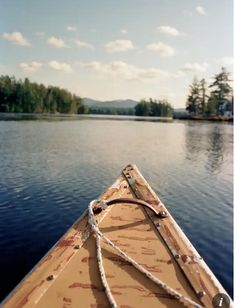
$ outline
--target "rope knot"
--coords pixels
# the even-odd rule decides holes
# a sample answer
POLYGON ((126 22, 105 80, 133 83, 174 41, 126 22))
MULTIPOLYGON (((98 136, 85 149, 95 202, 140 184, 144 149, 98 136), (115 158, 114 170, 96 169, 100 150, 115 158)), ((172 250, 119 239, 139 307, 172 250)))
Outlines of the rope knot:
POLYGON ((99 204, 104 211, 107 207, 109 205, 107 204, 107 200, 99 200, 99 204))
MULTIPOLYGON (((103 262, 100 241, 103 240, 114 249, 117 251, 118 255, 128 262, 147 277, 158 286, 164 290, 170 295, 189 307, 203 308, 191 299, 184 296, 164 283, 158 278, 156 277, 141 265, 134 260, 118 247, 100 231, 98 226, 94 215, 97 214, 98 209, 100 212, 108 206, 117 203, 117 200, 105 201, 107 200, 94 200, 90 202, 88 209, 88 222, 96 236, 97 259, 100 275, 101 280, 107 297, 111 308, 116 308, 118 307, 112 293, 107 281, 103 264, 103 262)), ((146 206, 152 210, 156 215, 156 211, 148 204, 140 200, 132 200, 132 202, 127 199, 119 199, 118 202, 126 203, 132 203, 141 205, 146 206)), ((166 212, 163 210, 159 216, 162 218, 166 217, 166 212)))
POLYGON ((99 200, 94 200, 93 212, 94 214, 98 214, 107 208, 108 205, 106 200, 101 200, 97 199, 99 200))

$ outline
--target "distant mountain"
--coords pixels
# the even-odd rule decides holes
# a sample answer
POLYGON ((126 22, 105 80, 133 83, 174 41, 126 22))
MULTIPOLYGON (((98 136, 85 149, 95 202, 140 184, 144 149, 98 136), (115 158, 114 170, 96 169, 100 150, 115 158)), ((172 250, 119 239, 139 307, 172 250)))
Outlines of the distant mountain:
POLYGON ((92 106, 98 104, 96 103, 101 103, 101 101, 96 100, 89 98, 82 98, 82 104, 86 105, 87 106, 92 106))
POLYGON ((110 106, 118 108, 134 108, 138 103, 139 102, 134 100, 128 99, 124 100, 119 100, 105 101, 98 105, 101 106, 108 107, 110 106))
POLYGON ((100 101, 88 98, 83 98, 82 101, 83 104, 88 106, 103 107, 125 108, 134 108, 138 103, 138 101, 133 100, 129 99, 123 100, 102 101, 100 101))

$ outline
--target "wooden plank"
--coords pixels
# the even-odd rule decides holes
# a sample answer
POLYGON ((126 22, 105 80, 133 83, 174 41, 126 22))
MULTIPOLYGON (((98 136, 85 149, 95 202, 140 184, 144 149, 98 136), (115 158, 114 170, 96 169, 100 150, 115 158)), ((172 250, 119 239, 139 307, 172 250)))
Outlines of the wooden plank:
MULTIPOLYGON (((168 212, 168 218, 162 219, 155 217, 148 210, 144 210, 141 206, 123 203, 122 204, 110 206, 95 216, 101 231, 119 247, 151 273, 177 290, 183 295, 203 304, 207 307, 212 307, 211 299, 215 293, 226 293, 168 212), (198 291, 206 291, 205 295, 199 300, 198 291)), ((2 308, 29 308, 33 307, 42 308, 46 306, 70 308, 75 307, 108 307, 108 302, 102 288, 97 265, 94 235, 91 235, 86 212, 75 223, 10 295, 3 303, 2 308)), ((153 283, 137 270, 129 265, 110 248, 102 242, 103 258, 105 269, 110 286, 119 307, 165 307, 178 308, 182 306, 179 302, 153 283)), ((149 203, 159 211, 168 211, 135 166, 132 165, 124 169, 123 173, 105 193, 101 194, 100 199, 109 200, 120 198, 139 198, 149 203)))
POLYGON ((136 198, 144 200, 156 208, 157 211, 164 211, 168 214, 166 218, 158 218, 152 214, 151 210, 145 209, 145 210, 155 226, 164 241, 166 246, 174 257, 177 263, 188 280, 199 300, 206 307, 213 307, 212 302, 214 296, 219 293, 227 294, 224 289, 210 270, 196 250, 184 234, 159 198, 152 189, 140 173, 138 169, 135 165, 130 165, 123 170, 123 174, 127 180, 134 193, 136 198))
MULTIPOLYGON (((2 304, 3 307, 10 308, 15 307, 19 308, 24 307, 35 307, 41 299, 58 278, 62 275, 64 270, 74 257, 77 255, 84 244, 90 236, 90 227, 87 220, 87 209, 83 214, 62 237, 39 262, 20 283, 7 297, 2 304)), ((123 181, 126 183, 121 176, 120 176, 110 188, 99 197, 108 200, 118 191, 119 191, 123 181)), ((101 222, 107 214, 110 209, 97 215, 98 222, 101 222)))

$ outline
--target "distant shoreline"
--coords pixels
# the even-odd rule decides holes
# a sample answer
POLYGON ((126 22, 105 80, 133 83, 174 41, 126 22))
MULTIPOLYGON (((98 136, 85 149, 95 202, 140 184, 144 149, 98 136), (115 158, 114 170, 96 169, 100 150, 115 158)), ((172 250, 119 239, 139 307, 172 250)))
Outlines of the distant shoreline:
POLYGON ((58 114, 40 113, 0 113, 0 121, 3 120, 7 121, 14 120, 18 121, 23 120, 70 120, 89 119, 112 120, 131 120, 142 121, 163 122, 172 122, 174 118, 170 117, 158 117, 150 116, 120 115, 116 115, 94 114, 64 114, 56 113, 58 114))
POLYGON ((131 120, 140 121, 163 122, 172 122, 175 120, 199 121, 222 122, 233 122, 233 117, 219 116, 210 116, 206 117, 200 116, 184 116, 162 117, 146 116, 124 115, 116 115, 94 114, 64 114, 56 113, 58 114, 42 113, 7 113, 3 112, 5 113, 0 113, 0 121, 6 121, 37 120, 76 120, 83 119, 118 120, 131 120))
POLYGON ((233 116, 224 116, 220 115, 216 116, 190 116, 187 115, 183 116, 175 116, 172 118, 179 120, 185 120, 200 121, 204 121, 221 122, 225 121, 228 122, 233 122, 233 116))

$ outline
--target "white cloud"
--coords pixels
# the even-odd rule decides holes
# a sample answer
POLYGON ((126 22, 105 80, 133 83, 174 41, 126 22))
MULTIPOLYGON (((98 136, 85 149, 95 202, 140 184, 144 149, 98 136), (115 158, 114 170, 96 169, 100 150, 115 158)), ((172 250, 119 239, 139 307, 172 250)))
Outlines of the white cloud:
POLYGON ((54 60, 55 61, 50 61, 48 64, 48 66, 52 69, 59 71, 62 71, 68 73, 72 72, 72 70, 71 65, 66 63, 60 62, 58 62, 54 60))
POLYGON ((47 43, 57 48, 65 48, 69 46, 66 46, 63 40, 59 38, 53 36, 51 37, 47 40, 47 43))
POLYGON ((125 29, 122 29, 121 32, 123 34, 127 34, 129 32, 125 29))
POLYGON ((158 30, 162 33, 167 34, 173 36, 179 36, 183 34, 175 28, 170 26, 161 26, 157 28, 159 29, 158 30))
POLYGON ((110 42, 105 45, 106 51, 111 53, 115 52, 119 52, 124 51, 131 50, 135 48, 130 40, 115 40, 110 42))
POLYGON ((127 80, 136 80, 144 82, 156 82, 165 78, 174 77, 173 75, 166 71, 161 70, 156 68, 141 68, 127 63, 122 61, 115 61, 108 63, 103 63, 94 61, 87 63, 77 63, 81 66, 87 69, 91 69, 97 72, 110 77, 127 80))
POLYGON ((68 31, 72 31, 73 32, 77 31, 77 27, 73 26, 67 26, 66 30, 68 31))
POLYGON ((81 48, 94 49, 94 46, 86 42, 78 40, 75 40, 76 45, 81 48))
POLYGON ((140 69, 137 75, 137 77, 139 80, 146 81, 154 81, 159 80, 163 78, 165 78, 172 77, 170 73, 166 71, 154 68, 150 68, 146 69, 140 69))
POLYGON ((201 6, 197 6, 196 9, 197 13, 201 15, 206 15, 206 13, 205 9, 201 6))
POLYGON ((5 33, 3 34, 3 38, 14 43, 18 45, 25 46, 30 46, 30 42, 19 32, 14 32, 10 33, 5 33))
POLYGON ((96 70, 96 71, 100 71, 101 70, 101 66, 102 66, 100 62, 96 61, 94 61, 86 63, 80 62, 75 63, 78 64, 83 67, 86 68, 96 70))
POLYGON ((39 70, 43 65, 41 63, 34 61, 30 62, 32 63, 20 63, 19 66, 24 72, 34 72, 39 70))
POLYGON ((208 65, 209 64, 205 62, 201 64, 197 63, 188 63, 184 64, 184 66, 180 69, 181 71, 190 72, 205 72, 207 69, 208 65))
POLYGON ((147 49, 153 51, 157 52, 160 56, 165 57, 173 56, 175 53, 175 52, 174 48, 161 42, 157 43, 153 43, 146 46, 147 49))

